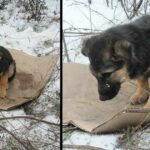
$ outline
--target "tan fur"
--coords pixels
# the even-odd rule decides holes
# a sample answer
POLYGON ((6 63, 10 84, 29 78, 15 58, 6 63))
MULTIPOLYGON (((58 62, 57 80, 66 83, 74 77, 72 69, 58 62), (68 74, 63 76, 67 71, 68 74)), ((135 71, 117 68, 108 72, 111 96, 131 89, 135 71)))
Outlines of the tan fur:
POLYGON ((118 70, 113 73, 112 73, 110 77, 111 81, 117 81, 122 83, 123 82, 127 79, 128 79, 128 77, 126 65, 124 65, 124 67, 118 70))
POLYGON ((6 73, 2 75, 0 79, 0 97, 2 98, 6 97, 7 93, 8 85, 8 73, 6 73))
MULTIPOLYGON (((146 101, 147 101, 147 100, 149 96, 148 91, 149 91, 149 87, 148 80, 147 80, 143 78, 139 78, 137 81, 137 89, 136 91, 131 98, 131 104, 136 105, 136 104, 140 104, 146 101)), ((110 78, 111 78, 111 81, 116 81, 123 82, 127 79, 129 79, 127 72, 126 65, 123 65, 125 66, 121 69, 113 73, 112 74, 110 78)), ((149 109, 150 107, 150 101, 149 103, 149 109)))
POLYGON ((135 105, 136 104, 140 104, 144 102, 148 99, 149 95, 148 93, 149 89, 149 87, 148 80, 146 79, 142 79, 142 78, 138 80, 137 81, 137 89, 135 93, 131 98, 131 103, 135 105))
POLYGON ((114 46, 115 52, 116 54, 120 56, 124 56, 124 50, 130 46, 130 43, 128 41, 124 40, 119 40, 121 41, 117 41, 114 46))

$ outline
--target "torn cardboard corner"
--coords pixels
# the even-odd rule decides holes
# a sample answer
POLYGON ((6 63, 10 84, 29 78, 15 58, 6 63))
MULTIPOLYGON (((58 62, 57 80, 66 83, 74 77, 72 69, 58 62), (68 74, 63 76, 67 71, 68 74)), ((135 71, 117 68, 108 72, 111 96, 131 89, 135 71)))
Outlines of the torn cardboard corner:
POLYGON ((118 95, 112 100, 103 102, 99 100, 97 89, 97 82, 95 78, 91 74, 88 66, 80 64, 71 63, 67 64, 64 64, 63 69, 63 124, 65 125, 72 124, 78 127, 83 130, 90 132, 97 133, 106 133, 110 132, 119 131, 124 128, 130 125, 138 125, 145 118, 145 123, 150 121, 150 115, 149 111, 142 113, 142 106, 139 106, 139 110, 135 107, 129 105, 129 100, 131 96, 136 90, 136 86, 133 84, 127 82, 123 84, 121 89, 118 95))
POLYGON ((8 92, 7 93, 7 97, 3 99, 1 97, 0 102, 0 109, 3 110, 7 110, 15 107, 30 101, 34 99, 39 96, 41 91, 50 78, 55 65, 58 59, 58 55, 53 55, 53 54, 46 56, 37 57, 31 56, 20 51, 16 50, 9 49, 9 50, 16 62, 17 72, 15 77, 9 84, 8 92))

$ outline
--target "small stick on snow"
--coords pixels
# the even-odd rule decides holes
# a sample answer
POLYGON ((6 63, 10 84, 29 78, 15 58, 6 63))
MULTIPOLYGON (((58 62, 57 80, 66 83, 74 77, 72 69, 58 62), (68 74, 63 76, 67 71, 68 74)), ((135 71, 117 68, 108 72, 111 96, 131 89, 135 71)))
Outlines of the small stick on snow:
POLYGON ((105 150, 105 149, 92 146, 86 145, 73 145, 65 144, 64 143, 63 148, 72 149, 85 150, 105 150))

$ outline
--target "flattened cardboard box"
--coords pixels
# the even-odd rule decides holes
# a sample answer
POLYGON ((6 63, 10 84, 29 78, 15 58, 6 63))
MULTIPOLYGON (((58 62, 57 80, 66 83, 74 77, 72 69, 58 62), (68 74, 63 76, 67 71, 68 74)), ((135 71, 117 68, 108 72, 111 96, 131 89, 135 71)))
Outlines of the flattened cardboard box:
MULTIPOLYGON (((65 125, 72 124, 86 131, 96 133, 100 133, 98 132, 104 133, 117 131, 121 129, 125 128, 130 125, 138 125, 145 118, 145 123, 150 121, 150 117, 149 113, 138 112, 138 108, 136 112, 128 112, 125 110, 130 110, 130 108, 135 108, 129 104, 129 99, 136 89, 135 85, 129 82, 125 82, 122 87, 118 95, 112 100, 103 102, 99 100, 97 89, 97 82, 95 78, 91 74, 87 65, 77 64, 73 63, 63 64, 63 124, 65 125)), ((142 105, 138 107, 142 109, 142 105)))
POLYGON ((17 72, 15 78, 9 84, 9 88, 7 93, 7 97, 3 99, 1 97, 0 100, 0 109, 4 110, 11 109, 15 107, 30 101, 34 99, 39 96, 41 91, 45 86, 45 85, 51 77, 54 66, 55 66, 58 59, 58 56, 56 55, 52 55, 37 57, 31 56, 22 52, 17 50, 9 49, 9 50, 16 62, 17 72))

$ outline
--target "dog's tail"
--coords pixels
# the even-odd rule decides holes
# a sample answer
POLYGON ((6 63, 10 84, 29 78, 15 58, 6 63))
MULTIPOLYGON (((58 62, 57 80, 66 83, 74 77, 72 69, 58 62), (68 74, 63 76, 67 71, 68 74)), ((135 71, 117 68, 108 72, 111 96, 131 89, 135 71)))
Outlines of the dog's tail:
POLYGON ((13 60, 9 67, 8 72, 8 79, 9 83, 15 76, 16 72, 16 64, 15 60, 13 60))

